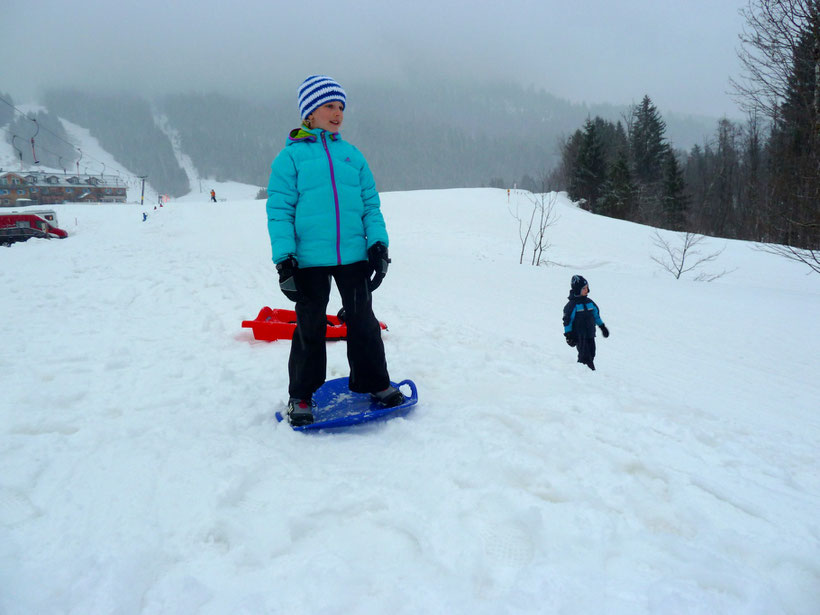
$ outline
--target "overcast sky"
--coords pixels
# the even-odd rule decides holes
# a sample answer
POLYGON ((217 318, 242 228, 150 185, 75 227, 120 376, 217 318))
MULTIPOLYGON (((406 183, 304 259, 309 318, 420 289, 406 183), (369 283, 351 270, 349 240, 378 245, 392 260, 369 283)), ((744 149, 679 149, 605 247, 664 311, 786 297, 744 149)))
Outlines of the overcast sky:
POLYGON ((295 90, 305 75, 327 73, 344 84, 368 79, 400 82, 417 75, 485 81, 501 78, 541 88, 574 102, 631 104, 647 93, 662 111, 741 117, 730 93, 729 76, 739 76, 738 37, 744 22, 738 11, 748 0, 508 0, 503 2, 403 0, 326 1, 296 2, 292 0, 140 0, 1 0, 4 27, 0 42, 0 90, 10 93, 20 103, 33 102, 45 86, 60 85, 130 88, 152 95, 167 91, 210 90, 262 98, 283 87, 295 90))

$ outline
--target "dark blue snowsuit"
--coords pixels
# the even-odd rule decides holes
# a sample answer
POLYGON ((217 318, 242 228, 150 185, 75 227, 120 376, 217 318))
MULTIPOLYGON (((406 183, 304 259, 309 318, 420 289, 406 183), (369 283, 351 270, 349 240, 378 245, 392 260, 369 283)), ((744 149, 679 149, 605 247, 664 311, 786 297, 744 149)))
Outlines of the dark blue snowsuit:
POLYGON ((576 295, 571 291, 563 311, 564 334, 576 341, 578 356, 578 361, 594 370, 594 361, 596 350, 595 340, 596 326, 604 326, 598 307, 588 296, 576 295))

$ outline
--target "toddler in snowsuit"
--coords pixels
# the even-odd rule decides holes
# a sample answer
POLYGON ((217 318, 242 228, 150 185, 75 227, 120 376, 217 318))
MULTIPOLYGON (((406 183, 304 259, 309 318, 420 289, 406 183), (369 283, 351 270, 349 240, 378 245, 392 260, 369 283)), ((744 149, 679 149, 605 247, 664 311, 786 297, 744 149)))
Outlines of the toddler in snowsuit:
POLYGON ((598 307, 588 296, 589 288, 587 281, 583 276, 573 275, 571 282, 571 288, 567 303, 564 308, 563 315, 564 334, 568 345, 577 347, 578 355, 577 361, 588 366, 591 370, 595 370, 594 361, 596 351, 595 338, 595 325, 599 326, 604 337, 609 337, 609 330, 601 319, 598 307))
POLYGON ((339 132, 346 103, 346 93, 336 81, 324 75, 313 75, 303 82, 297 95, 302 126, 291 131, 285 147, 273 161, 268 190, 267 213, 273 260, 279 275, 280 288, 287 298, 294 301, 297 321, 290 352, 288 418, 294 427, 313 423, 313 394, 324 383, 326 375, 326 311, 333 278, 341 296, 347 328, 347 355, 350 368, 349 387, 353 392, 370 393, 382 406, 391 407, 404 403, 404 395, 390 383, 380 325, 373 312, 371 294, 382 282, 388 267, 388 236, 374 179, 366 160, 357 148, 343 140, 339 132))

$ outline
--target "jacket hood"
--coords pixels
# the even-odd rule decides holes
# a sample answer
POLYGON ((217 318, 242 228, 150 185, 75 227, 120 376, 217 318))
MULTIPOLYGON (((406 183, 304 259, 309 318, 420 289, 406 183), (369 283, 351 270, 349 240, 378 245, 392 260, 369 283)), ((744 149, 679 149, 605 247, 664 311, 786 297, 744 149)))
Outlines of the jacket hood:
POLYGON ((290 131, 286 144, 287 145, 303 142, 317 142, 322 133, 326 133, 332 141, 340 140, 341 136, 339 132, 329 132, 323 129, 309 129, 302 126, 290 131))

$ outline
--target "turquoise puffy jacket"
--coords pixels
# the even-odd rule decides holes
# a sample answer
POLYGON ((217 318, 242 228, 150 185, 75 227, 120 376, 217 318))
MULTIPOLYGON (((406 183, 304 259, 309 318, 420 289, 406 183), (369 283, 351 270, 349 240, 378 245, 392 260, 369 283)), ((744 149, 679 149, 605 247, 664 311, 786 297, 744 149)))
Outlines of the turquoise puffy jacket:
POLYGON ((363 155, 352 145, 342 140, 341 135, 320 129, 299 128, 291 131, 286 145, 273 162, 268 189, 267 212, 273 262, 278 263, 294 254, 300 267, 311 267, 344 265, 367 260, 367 249, 379 241, 388 246, 388 237, 374 178, 363 155))

